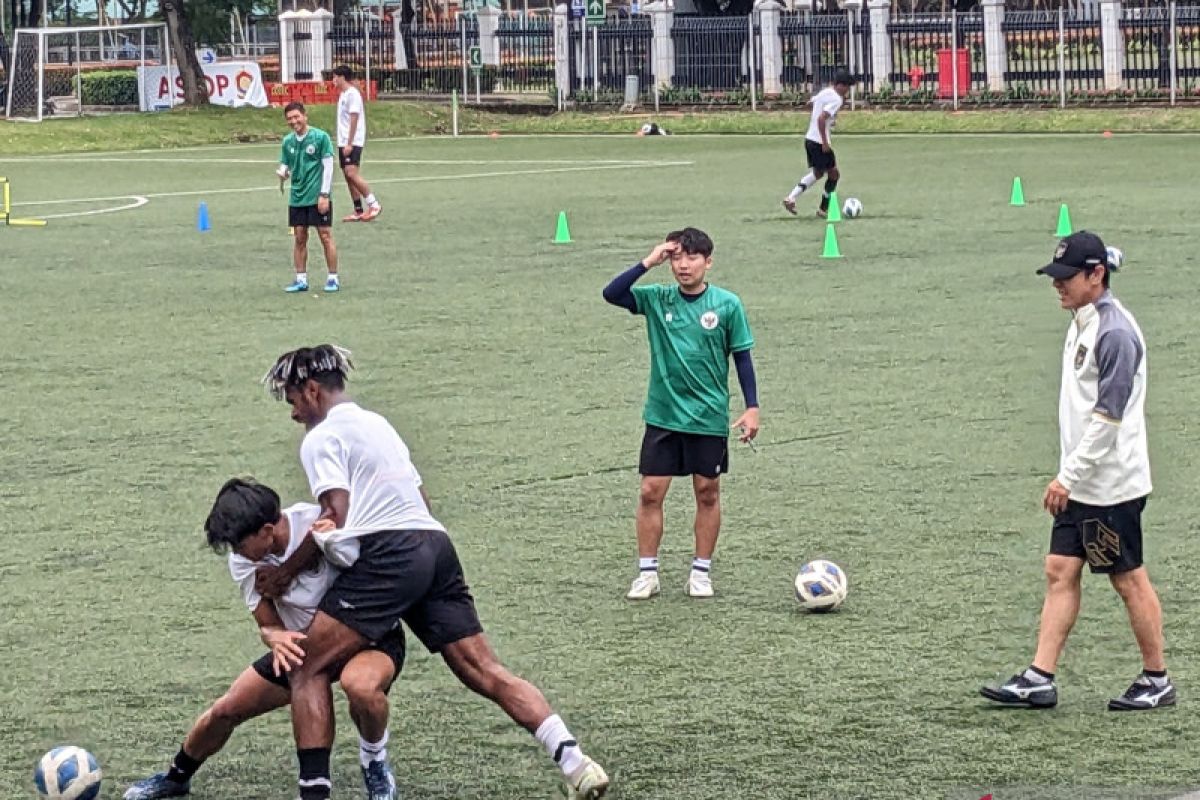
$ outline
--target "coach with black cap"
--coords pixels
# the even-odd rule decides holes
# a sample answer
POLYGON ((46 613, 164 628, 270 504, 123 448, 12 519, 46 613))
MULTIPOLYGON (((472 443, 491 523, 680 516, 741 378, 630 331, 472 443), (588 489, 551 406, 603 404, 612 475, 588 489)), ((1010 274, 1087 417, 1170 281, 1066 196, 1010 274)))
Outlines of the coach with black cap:
POLYGON ((1152 488, 1144 414, 1147 374, 1144 337, 1132 314, 1111 294, 1110 277, 1115 268, 1100 237, 1086 230, 1060 240, 1050 263, 1036 271, 1051 278, 1062 307, 1072 312, 1063 355, 1059 408, 1061 452, 1059 472, 1044 491, 1043 506, 1054 518, 1045 566, 1047 584, 1035 657, 1031 665, 999 686, 983 686, 981 695, 1000 704, 1037 708, 1054 707, 1059 699, 1053 673, 1079 611, 1084 563, 1095 573, 1106 574, 1125 604, 1143 660, 1143 670, 1124 694, 1107 702, 1109 710, 1147 710, 1176 704, 1177 694, 1166 673, 1161 606, 1142 561, 1141 515, 1152 488))

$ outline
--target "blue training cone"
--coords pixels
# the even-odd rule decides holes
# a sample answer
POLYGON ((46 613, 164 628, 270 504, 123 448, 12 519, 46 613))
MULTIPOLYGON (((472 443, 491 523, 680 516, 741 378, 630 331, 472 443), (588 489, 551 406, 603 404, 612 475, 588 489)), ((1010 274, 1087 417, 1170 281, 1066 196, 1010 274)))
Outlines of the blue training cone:
POLYGON ((201 232, 207 231, 211 229, 211 227, 207 205, 204 201, 199 204, 197 223, 197 230, 201 232))

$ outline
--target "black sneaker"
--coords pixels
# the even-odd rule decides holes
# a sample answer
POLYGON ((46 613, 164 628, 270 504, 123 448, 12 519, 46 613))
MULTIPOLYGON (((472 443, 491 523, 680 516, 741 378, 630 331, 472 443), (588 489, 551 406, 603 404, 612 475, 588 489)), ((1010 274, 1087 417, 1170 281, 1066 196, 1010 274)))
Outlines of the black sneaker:
POLYGON ((1156 687, 1146 675, 1140 675, 1121 696, 1108 701, 1108 709, 1115 711, 1149 710, 1157 708, 1176 705, 1177 700, 1177 692, 1173 684, 1168 680, 1165 686, 1156 687))
POLYGON ((1057 688, 1053 681, 1036 683, 1025 677, 1023 673, 1019 673, 999 686, 984 686, 979 690, 982 696, 994 702, 1008 706, 1034 708, 1053 708, 1058 703, 1057 688))

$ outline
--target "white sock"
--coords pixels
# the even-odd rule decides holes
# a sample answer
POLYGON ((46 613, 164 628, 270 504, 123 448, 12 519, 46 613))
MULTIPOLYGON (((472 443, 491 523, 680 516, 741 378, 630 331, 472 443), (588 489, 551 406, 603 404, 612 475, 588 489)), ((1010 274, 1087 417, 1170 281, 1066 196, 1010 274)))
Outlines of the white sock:
POLYGON ((1035 684, 1044 684, 1052 682, 1052 677, 1047 677, 1031 667, 1024 670, 1023 677, 1035 684))
POLYGON ((788 199, 793 201, 801 194, 813 185, 817 179, 812 171, 803 176, 798 184, 793 188, 792 192, 788 194, 788 199))
POLYGON ((639 557, 638 561, 639 571, 644 572, 650 571, 654 572, 658 572, 658 557, 653 557, 647 558, 643 557, 639 557))
POLYGON ((709 573, 711 570, 711 559, 703 559, 695 556, 692 563, 692 570, 700 572, 709 573))
POLYGON ((306 272, 296 272, 295 275, 295 280, 300 283, 307 284, 308 280, 306 272))
POLYGON ((1167 686, 1169 682, 1169 678, 1164 674, 1160 676, 1158 675, 1151 675, 1144 671, 1143 672, 1143 676, 1156 688, 1163 688, 1167 686))
POLYGON ((378 201, 373 193, 369 193, 364 199, 368 206, 373 206, 378 205, 378 201))
POLYGON ((557 714, 553 714, 541 723, 535 733, 535 737, 545 748, 547 752, 559 767, 563 774, 569 777, 583 764, 585 757, 577 742, 557 714))
POLYGON ((338 284, 339 281, 339 277, 338 273, 328 273, 328 280, 338 284))
POLYGON ((360 736, 360 764, 365 768, 373 761, 386 761, 387 757, 386 747, 389 737, 389 732, 385 730, 383 736, 378 742, 372 743, 367 741, 360 736))

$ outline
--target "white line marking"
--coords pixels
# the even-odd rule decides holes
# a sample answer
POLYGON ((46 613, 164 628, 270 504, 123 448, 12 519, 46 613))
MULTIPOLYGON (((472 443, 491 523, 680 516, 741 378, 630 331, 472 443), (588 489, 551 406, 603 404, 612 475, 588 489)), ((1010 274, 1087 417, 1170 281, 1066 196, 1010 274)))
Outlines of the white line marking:
POLYGON ((133 201, 123 205, 77 212, 67 212, 45 215, 38 215, 33 218, 47 220, 53 219, 72 218, 111 213, 138 208, 149 203, 149 197, 138 195, 126 195, 103 198, 91 198, 56 200, 26 201, 11 204, 15 206, 58 205, 115 200, 128 200, 133 201))
MULTIPOLYGON (((475 166, 498 165, 534 165, 539 164, 583 166, 598 165, 654 166, 664 162, 655 160, 611 159, 580 160, 576 159, 382 159, 370 158, 368 164, 421 165, 450 166, 459 165, 475 166)), ((86 163, 192 164, 278 164, 278 159, 194 158, 162 157, 158 158, 124 157, 111 157, 89 158, 70 156, 39 158, 47 162, 86 163)), ((10 162, 20 162, 27 159, 0 157, 0 163, 10 162)))
MULTIPOLYGON (((531 170, 521 170, 469 173, 457 175, 420 176, 372 179, 372 184, 446 181, 504 176, 516 176, 627 169, 692 166, 695 162, 690 161, 664 161, 647 163, 627 163, 531 170)), ((269 186, 212 189, 109 196, 55 200, 25 201, 12 205, 43 205, 57 203, 76 203, 99 202, 116 200, 162 198, 272 191, 278 191, 278 184, 269 186)))

